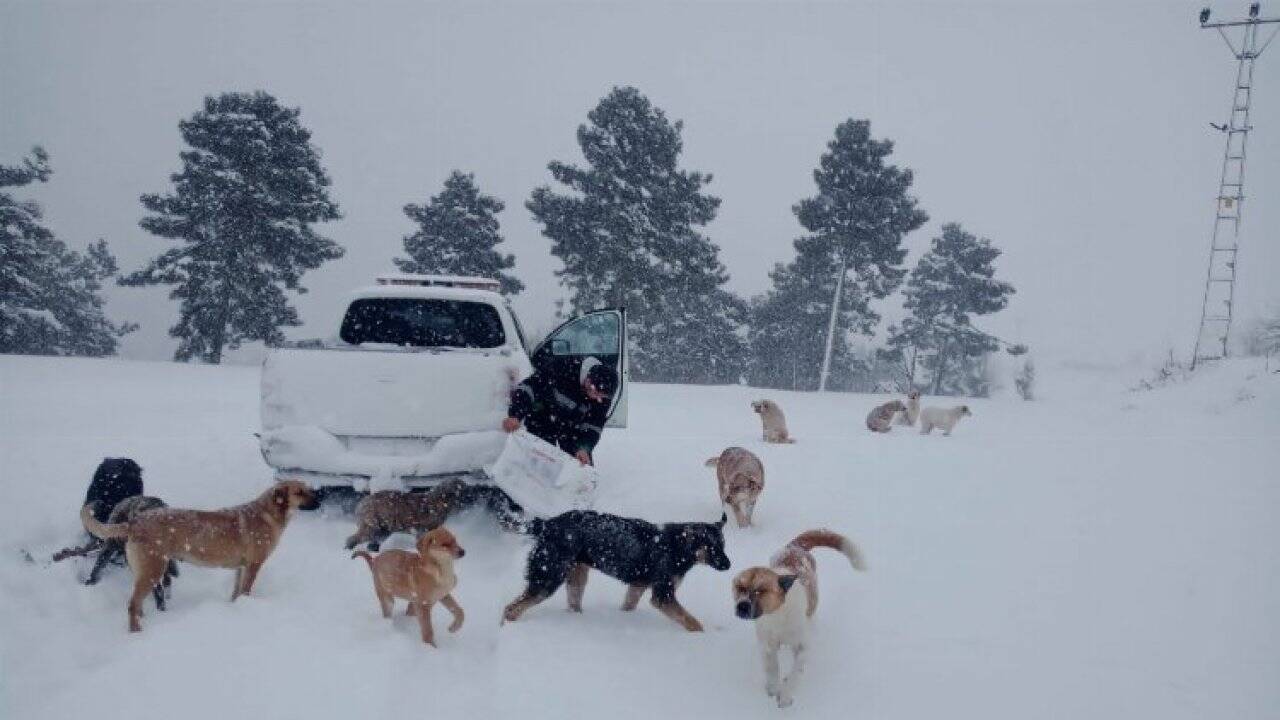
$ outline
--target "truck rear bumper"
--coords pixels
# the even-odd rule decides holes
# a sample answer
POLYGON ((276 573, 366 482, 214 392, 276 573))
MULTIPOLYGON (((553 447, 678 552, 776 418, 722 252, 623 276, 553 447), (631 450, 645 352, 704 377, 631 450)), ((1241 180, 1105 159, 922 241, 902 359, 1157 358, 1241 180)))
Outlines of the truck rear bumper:
POLYGON ((505 445, 506 434, 500 431, 482 431, 450 434, 437 438, 389 438, 374 443, 367 438, 340 438, 316 426, 284 426, 261 432, 260 445, 265 462, 275 469, 276 478, 301 479, 316 487, 350 487, 357 490, 429 487, 452 477, 474 480, 483 479, 483 468, 495 461, 505 445), (400 448, 403 452, 384 453, 368 451, 377 448, 400 448))

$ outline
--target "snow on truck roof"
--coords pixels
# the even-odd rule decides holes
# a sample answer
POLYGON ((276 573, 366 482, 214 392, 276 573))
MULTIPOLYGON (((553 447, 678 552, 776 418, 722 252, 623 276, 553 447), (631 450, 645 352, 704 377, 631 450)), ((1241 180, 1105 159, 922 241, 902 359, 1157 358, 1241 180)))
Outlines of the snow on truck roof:
POLYGON ((500 291, 500 281, 493 279, 473 276, 436 275, 414 274, 383 274, 376 278, 377 284, 383 286, 451 287, 458 288, 486 290, 496 292, 500 291))
POLYGON ((356 289, 351 294, 351 299, 394 297, 401 298, 427 298, 476 301, 503 306, 507 301, 498 291, 500 286, 496 280, 471 277, 435 275, 393 275, 378 275, 376 285, 356 289))

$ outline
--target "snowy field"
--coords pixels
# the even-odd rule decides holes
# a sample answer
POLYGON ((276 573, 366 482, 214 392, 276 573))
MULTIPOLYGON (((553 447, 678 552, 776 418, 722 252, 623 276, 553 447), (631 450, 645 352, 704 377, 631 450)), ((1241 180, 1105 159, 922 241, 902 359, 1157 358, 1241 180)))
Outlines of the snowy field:
POLYGON ((457 565, 467 625, 456 636, 438 631, 440 649, 423 647, 412 618, 381 619, 365 565, 341 549, 352 522, 305 512, 289 527, 250 598, 230 604, 231 572, 184 566, 167 613, 148 607, 142 634, 126 633, 127 571, 117 570, 95 588, 77 584, 88 564, 30 565, 20 548, 41 559, 79 536, 78 506, 93 468, 103 456, 132 456, 143 466, 148 490, 176 506, 220 508, 255 496, 271 478, 252 437, 257 425, 257 368, 0 357, 0 717, 27 720, 51 718, 300 718, 614 717, 1047 718, 1274 718, 1280 716, 1280 380, 1247 360, 1205 370, 1187 383, 1139 394, 1124 389, 1138 377, 1041 369, 1043 401, 979 400, 952 437, 867 433, 862 420, 879 396, 767 393, 785 408, 798 445, 764 447, 747 401, 766 393, 739 387, 636 386, 629 430, 607 432, 597 459, 604 478, 601 509, 663 521, 717 519, 714 475, 701 462, 729 444, 745 445, 763 456, 768 479, 753 531, 726 530, 731 572, 695 567, 678 594, 708 632, 689 635, 645 604, 632 615, 619 612, 623 586, 593 573, 582 616, 565 612, 563 593, 502 628, 499 610, 519 592, 526 544, 477 512, 452 523, 468 553, 457 565), (823 591, 808 674, 792 708, 780 712, 765 695, 752 627, 731 615, 731 574, 766 558, 799 530, 820 526, 841 530, 861 545, 871 569, 856 575, 838 555, 817 551, 823 591))

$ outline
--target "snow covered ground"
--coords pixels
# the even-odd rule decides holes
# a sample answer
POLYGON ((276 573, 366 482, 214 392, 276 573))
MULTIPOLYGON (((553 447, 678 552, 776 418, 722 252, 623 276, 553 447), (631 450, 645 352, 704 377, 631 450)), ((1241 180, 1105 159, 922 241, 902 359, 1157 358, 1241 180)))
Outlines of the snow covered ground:
POLYGON ((216 507, 244 502, 270 481, 252 433, 257 429, 257 368, 0 356, 0 718, 99 718, 672 717, 1009 718, 1272 718, 1280 716, 1280 377, 1247 360, 1207 369, 1186 383, 1148 392, 1127 392, 1135 378, 1040 368, 1043 401, 979 400, 952 437, 867 433, 862 420, 879 396, 768 393, 737 387, 636 386, 629 430, 607 432, 599 453, 602 509, 664 521, 718 518, 714 479, 701 460, 734 443, 761 454, 768 476, 754 531, 727 530, 730 573, 696 567, 679 591, 683 602, 709 629, 689 635, 648 607, 623 615, 621 585, 593 574, 581 616, 565 612, 563 593, 502 628, 499 609, 519 591, 526 545, 478 513, 453 523, 468 554, 457 566, 467 625, 433 650, 421 645, 412 617, 380 618, 365 565, 341 550, 350 520, 304 513, 290 526, 251 598, 229 604, 231 572, 185 566, 166 614, 148 608, 142 634, 126 633, 127 571, 116 571, 95 588, 77 584, 87 565, 26 563, 21 547, 40 559, 78 536, 77 510, 90 474, 102 456, 132 456, 144 467, 148 491, 177 506, 216 507), (798 531, 818 525, 841 530, 861 544, 871 570, 856 575, 837 554, 818 555, 823 592, 808 675, 791 710, 780 711, 766 698, 752 628, 731 615, 731 573, 762 561, 798 531), (764 447, 747 401, 762 394, 783 404, 798 444, 764 447))

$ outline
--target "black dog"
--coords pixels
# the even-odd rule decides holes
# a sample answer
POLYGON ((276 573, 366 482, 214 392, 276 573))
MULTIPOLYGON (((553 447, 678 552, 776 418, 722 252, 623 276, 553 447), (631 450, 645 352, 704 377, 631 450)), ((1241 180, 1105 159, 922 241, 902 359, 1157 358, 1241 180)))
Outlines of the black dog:
POLYGON ((107 522, 112 511, 122 499, 143 494, 142 468, 133 460, 128 458, 105 458, 95 471, 82 506, 96 503, 94 511, 95 519, 103 523, 107 522))
POLYGON ((550 597, 563 583, 568 582, 568 606, 579 613, 589 569, 593 568, 629 585, 622 610, 633 610, 646 589, 652 589, 651 602, 655 607, 689 631, 702 631, 702 625, 679 604, 674 594, 686 573, 696 564, 704 563, 721 572, 730 568, 730 561, 725 553, 722 529, 727 519, 724 515, 717 523, 670 523, 659 526, 646 521, 587 511, 571 511, 546 520, 536 519, 527 524, 527 531, 537 539, 526 564, 526 591, 506 607, 503 619, 514 622, 528 609, 550 597))

